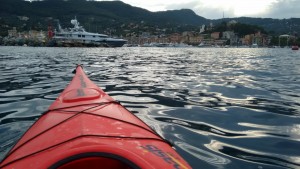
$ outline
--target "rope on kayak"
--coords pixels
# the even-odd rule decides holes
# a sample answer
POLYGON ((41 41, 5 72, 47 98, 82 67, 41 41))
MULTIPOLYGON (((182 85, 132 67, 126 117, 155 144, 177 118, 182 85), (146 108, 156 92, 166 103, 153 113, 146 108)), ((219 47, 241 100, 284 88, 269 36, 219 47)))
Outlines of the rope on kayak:
MULTIPOLYGON (((49 110, 44 113, 45 114, 52 111, 61 111, 77 113, 77 111, 70 111, 64 110, 62 109, 72 108, 80 106, 86 106, 90 105, 99 104, 100 107, 100 104, 105 105, 103 104, 115 103, 120 105, 129 112, 137 118, 139 119, 138 117, 124 106, 122 105, 120 101, 116 100, 113 101, 107 102, 95 103, 83 104, 72 106, 60 108, 54 109, 49 110)), ((150 132, 163 140, 172 147, 174 147, 174 144, 168 140, 164 138, 160 135, 154 130, 150 130, 142 126, 137 125, 133 123, 127 122, 129 121, 125 121, 115 118, 111 118, 113 117, 106 116, 95 114, 90 113, 90 114, 103 117, 108 118, 119 121, 130 124, 143 129, 148 131, 149 132, 150 132)), ((144 121, 140 120, 144 125, 148 126, 144 121)), ((83 110, 82 113, 88 114, 85 111, 87 110, 83 110)))
MULTIPOLYGON (((59 111, 65 109, 73 108, 81 106, 85 106, 96 105, 95 107, 92 107, 85 110, 79 111, 81 112, 91 109, 95 108, 96 107, 109 104, 113 103, 120 104, 120 103, 121 102, 117 101, 113 100, 115 101, 102 102, 98 103, 92 103, 82 104, 70 106, 57 108, 55 109, 50 109, 44 112, 42 115, 44 115, 50 112, 55 111, 59 111)), ((78 113, 80 112, 77 111, 73 111, 78 113)))
MULTIPOLYGON (((16 145, 11 149, 13 151, 11 151, 2 159, 1 163, 8 157, 24 145, 41 135, 52 129, 57 126, 58 126, 63 123, 69 120, 83 112, 100 106, 112 103, 117 103, 118 105, 118 102, 114 101, 110 101, 108 102, 103 102, 99 103, 98 102, 96 106, 95 104, 97 103, 92 104, 85 104, 87 105, 95 105, 84 110, 76 112, 77 113, 69 117, 64 120, 63 120, 55 125, 43 131, 31 138, 26 141, 17 147, 15 147, 16 145)), ((47 114, 48 113, 53 111, 57 111, 61 109, 70 108, 81 106, 82 105, 74 105, 76 106, 64 107, 56 109, 49 110, 43 113, 41 117, 40 118, 47 114)), ((23 137, 29 130, 27 130, 17 142, 19 142, 23 137)), ((32 126, 39 121, 37 120, 32 126)))
MULTIPOLYGON (((164 138, 153 129, 151 130, 153 134, 154 134, 163 140, 172 147, 174 147, 174 144, 170 141, 164 138)), ((129 110, 118 101, 120 105, 134 116, 139 119, 136 115, 129 110)), ((139 120, 145 125, 148 126, 143 120, 139 120)))
MULTIPOLYGON (((129 124, 136 127, 140 128, 149 132, 158 137, 164 142, 165 142, 171 146, 172 147, 174 147, 174 145, 169 141, 162 137, 156 132, 154 131, 156 130, 152 130, 136 124, 135 123, 127 122, 129 121, 120 120, 120 119, 107 116, 98 114, 96 114, 88 112, 82 112, 81 114, 93 115, 94 116, 102 117, 118 121, 129 124)), ((61 110, 59 111, 67 112, 71 112, 75 113, 76 111, 61 110)), ((111 136, 114 137, 119 137, 117 136, 111 136)), ((136 137, 132 137, 130 138, 134 138, 136 137)))
MULTIPOLYGON (((90 113, 88 112, 84 112, 87 110, 83 110, 81 113, 93 115, 107 118, 119 121, 135 126, 143 129, 155 135, 161 139, 172 147, 174 147, 174 145, 168 140, 164 138, 160 135, 154 130, 149 130, 149 129, 139 125, 126 121, 111 117, 97 114, 90 113)), ((45 112, 45 114, 52 111, 60 111, 67 112, 78 113, 78 111, 63 110, 63 109, 72 108, 80 106, 90 105, 99 104, 103 104, 115 103, 120 105, 134 116, 139 119, 138 117, 124 106, 122 105, 120 101, 116 100, 108 102, 107 102, 84 104, 72 106, 55 109, 52 109, 45 112)), ((148 126, 144 121, 140 120, 144 125, 148 126)))
MULTIPOLYGON (((2 162, 12 154, 20 148, 29 142, 41 135, 61 124, 66 122, 80 114, 86 114, 98 116, 120 121, 143 129, 157 136, 160 139, 154 138, 134 137, 111 136, 103 135, 92 135, 95 136, 100 137, 130 139, 151 139, 164 142, 173 147, 173 144, 169 141, 165 139, 161 136, 155 131, 133 123, 115 118, 107 116, 96 114, 91 113, 86 111, 105 105, 114 104, 118 104, 124 108, 128 111, 119 101, 113 101, 115 100, 112 101, 96 103, 84 104, 71 106, 54 109, 49 110, 43 113, 41 117, 51 112, 56 111, 70 112, 75 113, 75 114, 65 119, 53 126, 48 128, 31 138, 26 141, 17 147, 15 147, 16 145, 11 149, 13 150, 9 152, 2 161, 2 162), (80 106, 87 106, 90 105, 96 105, 81 111, 75 111, 65 110, 63 109, 74 108, 80 106)), ((30 156, 35 154, 46 150, 55 146, 57 146, 64 143, 74 139, 79 138, 77 137, 76 137, 69 140, 52 146, 34 153, 28 155, 12 161, 0 167, 3 167, 8 165, 14 162, 30 156)), ((81 135, 83 136, 79 136, 79 137, 88 136, 92 136, 90 135, 81 135)), ((29 131, 27 130, 20 139, 29 131)), ((145 124, 142 120, 140 121, 145 124)), ((33 124, 34 125, 38 120, 33 124)), ((135 116, 133 113, 132 114, 135 116)))

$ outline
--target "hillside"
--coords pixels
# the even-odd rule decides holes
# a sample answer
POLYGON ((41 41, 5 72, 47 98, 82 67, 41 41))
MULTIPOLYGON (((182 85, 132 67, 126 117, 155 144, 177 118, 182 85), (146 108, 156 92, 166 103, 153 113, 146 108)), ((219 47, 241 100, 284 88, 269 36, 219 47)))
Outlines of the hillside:
POLYGON ((297 32, 298 32, 298 36, 300 32, 300 18, 282 19, 262 18, 256 18, 244 17, 240 17, 238 18, 228 18, 216 20, 212 21, 216 24, 223 22, 221 21, 226 21, 235 20, 240 23, 248 24, 253 25, 257 25, 263 28, 272 34, 285 34, 289 33, 293 34, 297 32))
POLYGON ((148 31, 152 33, 169 33, 193 30, 197 32, 202 24, 208 24, 211 22, 215 24, 234 19, 239 22, 261 26, 268 31, 273 31, 273 33, 287 33, 294 30, 300 30, 300 19, 291 19, 285 20, 257 18, 230 18, 215 20, 210 20, 195 14, 195 12, 189 9, 173 10, 158 12, 153 12, 126 4, 121 1, 97 1, 75 0, 54 0, 32 1, 32 2, 21 0, 1 0, 0 11, 0 36, 6 36, 7 30, 17 26, 17 31, 30 30, 47 30, 48 25, 56 26, 58 20, 63 27, 71 27, 70 20, 76 16, 80 23, 89 31, 107 33, 109 32, 120 36, 130 32, 140 33, 144 31, 148 31))
MULTIPOLYGON (((195 27, 208 22, 208 20, 195 14, 192 10, 180 10, 164 12, 151 12, 144 9, 131 6, 120 1, 99 1, 71 0, 67 1, 59 0, 53 0, 35 1, 31 2, 20 0, 1 0, 0 13, 0 22, 2 26, 1 28, 2 34, 5 34, 7 27, 16 27, 20 30, 28 30, 33 29, 42 30, 46 30, 49 24, 56 25, 56 20, 59 20, 62 26, 67 27, 71 26, 69 21, 76 16, 79 21, 87 30, 92 31, 102 32, 108 29, 114 28, 117 32, 121 32, 121 25, 136 24, 143 23, 150 26, 151 25, 160 28, 173 27, 182 25, 195 27), (20 16, 25 16, 29 18, 29 20, 25 21, 20 20, 20 16), (190 18, 186 22, 184 18, 190 18)), ((122 27, 122 29, 131 29, 122 27)))

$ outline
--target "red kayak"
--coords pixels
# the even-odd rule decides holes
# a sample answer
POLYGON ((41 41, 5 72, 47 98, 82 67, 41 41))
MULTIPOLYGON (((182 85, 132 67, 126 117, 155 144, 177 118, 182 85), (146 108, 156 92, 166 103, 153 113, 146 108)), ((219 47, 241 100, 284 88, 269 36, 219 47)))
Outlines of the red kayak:
POLYGON ((32 168, 41 169, 45 168, 52 169, 81 169, 85 168, 90 169, 157 169, 191 169, 189 165, 170 145, 167 141, 160 136, 147 125, 93 83, 85 74, 81 66, 77 66, 75 75, 72 81, 43 115, 31 127, 8 153, 0 164, 0 168, 5 169, 34 169, 32 168))

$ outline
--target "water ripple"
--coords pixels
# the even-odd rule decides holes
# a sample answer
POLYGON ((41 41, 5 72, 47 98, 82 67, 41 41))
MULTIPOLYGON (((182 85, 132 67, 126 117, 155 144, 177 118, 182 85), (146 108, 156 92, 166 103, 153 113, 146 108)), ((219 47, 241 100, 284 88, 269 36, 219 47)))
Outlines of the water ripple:
POLYGON ((173 124, 180 125, 186 127, 187 127, 194 130, 201 131, 209 132, 209 133, 221 136, 230 137, 241 137, 247 135, 245 134, 241 134, 237 133, 229 132, 219 129, 215 127, 210 126, 206 124, 202 124, 196 123, 190 121, 186 121, 178 119, 167 118, 163 117, 156 117, 155 119, 159 121, 165 122, 173 124))
POLYGON ((290 168, 296 168, 300 167, 299 161, 299 157, 284 156, 279 154, 268 154, 259 152, 255 152, 244 148, 232 146, 233 145, 227 145, 216 141, 212 141, 210 144, 206 145, 209 148, 232 157, 234 157, 243 160, 259 163, 264 164, 268 164, 281 167, 290 168), (298 161, 293 161, 293 159, 295 160, 296 159, 298 161))
POLYGON ((293 52, 287 49, 246 49, 232 48, 226 49, 206 48, 43 48, 21 47, 0 47, 0 159, 5 154, 33 122, 44 112, 71 80, 73 76, 72 72, 77 64, 82 64, 88 76, 99 86, 142 119, 159 133, 174 144, 179 153, 190 163, 193 168, 267 169, 282 168, 300 168, 300 118, 300 57, 299 52, 293 52))

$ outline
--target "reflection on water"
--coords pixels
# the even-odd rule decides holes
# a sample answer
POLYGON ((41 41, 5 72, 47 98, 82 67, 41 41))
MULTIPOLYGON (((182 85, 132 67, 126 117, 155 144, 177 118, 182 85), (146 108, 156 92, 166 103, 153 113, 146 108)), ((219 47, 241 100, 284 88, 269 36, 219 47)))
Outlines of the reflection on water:
POLYGON ((284 160, 287 159, 293 159, 287 155, 284 159, 281 154, 273 154, 275 153, 270 154, 262 153, 258 151, 253 151, 239 147, 235 147, 230 145, 225 145, 216 141, 212 141, 209 145, 207 145, 209 148, 233 157, 237 157, 237 158, 258 163, 270 164, 271 165, 289 168, 296 168, 300 166, 299 163, 296 163, 292 161, 284 160))
POLYGON ((300 113, 300 52, 286 49, 222 49, 186 48, 44 48, 19 47, 0 47, 0 158, 2 158, 20 136, 50 105, 73 77, 72 71, 77 64, 82 64, 89 77, 98 85, 114 98, 118 100, 163 136, 174 144, 178 152, 190 163, 193 168, 252 168, 264 169, 273 168, 300 168, 300 113))

